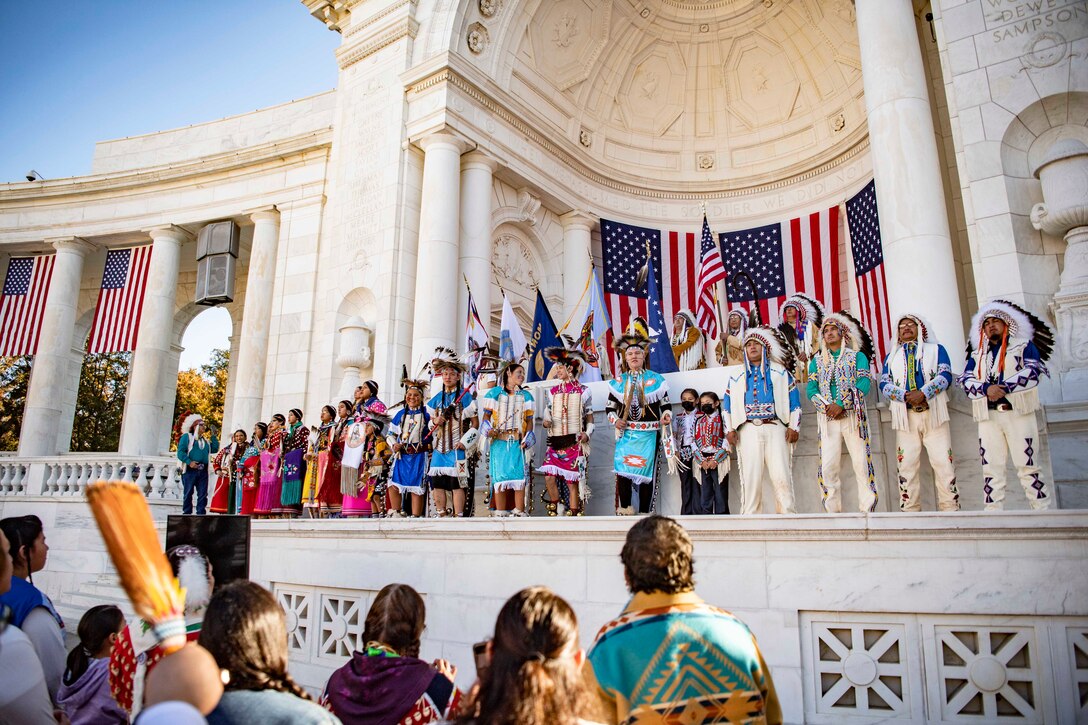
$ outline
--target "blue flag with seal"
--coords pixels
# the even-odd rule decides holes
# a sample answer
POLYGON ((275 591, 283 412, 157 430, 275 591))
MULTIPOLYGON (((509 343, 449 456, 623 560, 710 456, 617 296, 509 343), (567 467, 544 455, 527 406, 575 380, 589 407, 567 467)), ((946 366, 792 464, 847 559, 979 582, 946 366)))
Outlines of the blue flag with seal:
POLYGON ((540 291, 538 290, 533 324, 528 342, 528 362, 527 381, 532 382, 545 380, 550 372, 553 362, 546 357, 543 351, 547 348, 561 345, 556 326, 540 291))
POLYGON ((646 260, 649 267, 648 282, 648 323, 650 330, 650 346, 648 364, 649 369, 659 373, 677 372, 678 368, 672 350, 670 336, 664 318, 652 255, 646 260))

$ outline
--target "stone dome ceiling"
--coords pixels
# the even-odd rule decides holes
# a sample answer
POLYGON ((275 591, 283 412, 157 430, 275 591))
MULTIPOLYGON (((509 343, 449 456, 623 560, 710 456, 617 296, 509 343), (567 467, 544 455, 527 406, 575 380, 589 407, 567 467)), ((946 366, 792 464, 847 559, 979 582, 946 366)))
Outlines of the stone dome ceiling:
POLYGON ((853 8, 850 0, 509 0, 490 32, 494 42, 475 57, 545 130, 562 137, 585 164, 628 183, 682 191, 735 189, 806 175, 858 149, 866 134, 860 63, 853 8))

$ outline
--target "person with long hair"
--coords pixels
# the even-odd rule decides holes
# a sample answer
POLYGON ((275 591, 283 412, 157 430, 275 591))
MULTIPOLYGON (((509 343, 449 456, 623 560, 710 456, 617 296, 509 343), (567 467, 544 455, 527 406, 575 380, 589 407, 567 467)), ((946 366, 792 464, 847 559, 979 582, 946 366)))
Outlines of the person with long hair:
POLYGON ((402 584, 389 584, 378 593, 366 617, 362 639, 366 648, 354 652, 348 663, 334 672, 327 683, 322 701, 346 724, 391 725, 406 723, 424 725, 449 718, 459 707, 460 694, 453 684, 457 669, 443 659, 429 664, 418 657, 425 619, 425 607, 422 597, 412 587, 402 584))
POLYGON ((247 444, 242 456, 236 463, 241 491, 241 502, 239 510, 240 515, 254 515, 260 484, 260 456, 265 447, 265 442, 268 432, 268 424, 259 421, 254 427, 251 440, 247 444))
POLYGON ((318 500, 327 517, 340 517, 343 505, 343 494, 341 490, 342 462, 344 450, 344 432, 351 421, 352 403, 347 400, 342 400, 338 403, 336 420, 329 429, 322 429, 319 433, 317 461, 318 473, 318 500))
POLYGON ((308 436, 308 445, 304 456, 306 463, 306 474, 303 484, 301 498, 304 515, 314 518, 319 518, 321 514, 321 505, 318 496, 321 471, 319 464, 319 457, 322 450, 328 451, 330 436, 336 425, 337 410, 332 405, 327 404, 322 407, 319 415, 320 421, 318 426, 310 428, 308 436))
POLYGON ((300 515, 302 507, 302 485, 305 478, 307 466, 305 458, 309 440, 309 429, 304 425, 302 411, 298 408, 292 408, 288 413, 286 433, 283 443, 283 473, 279 513, 287 517, 296 517, 300 515))
POLYGON ((211 499, 210 509, 212 513, 233 515, 239 513, 241 502, 240 482, 237 472, 236 461, 243 456, 247 445, 247 437, 245 431, 239 429, 234 432, 230 444, 221 448, 212 460, 212 467, 217 476, 215 487, 211 499))
POLYGON ((416 518, 423 516, 428 444, 425 436, 430 425, 430 418, 423 404, 423 396, 427 381, 406 379, 402 383, 404 387, 404 407, 395 414, 389 427, 387 441, 392 451, 392 470, 388 486, 389 505, 385 516, 394 518, 403 516, 403 497, 410 494, 411 517, 416 518))
POLYGON ((260 455, 260 485, 253 515, 260 517, 268 517, 282 512, 282 506, 280 502, 282 491, 282 477, 283 459, 282 450, 285 433, 286 418, 281 414, 275 413, 270 420, 267 437, 260 455))
POLYGON ((554 362, 553 369, 557 383, 545 391, 545 404, 542 425, 547 432, 547 445, 543 464, 539 471, 545 474, 545 490, 541 495, 549 516, 559 515, 561 506, 567 516, 582 515, 589 496, 587 472, 590 441, 594 428, 591 390, 577 380, 586 363, 585 353, 569 338, 564 337, 560 346, 545 348, 544 355, 554 362))
POLYGON ((519 364, 510 362, 500 371, 500 384, 487 392, 479 401, 482 417, 481 431, 486 431, 484 438, 488 456, 491 491, 491 508, 494 515, 500 517, 508 516, 523 517, 527 515, 525 498, 531 452, 535 439, 533 432, 533 395, 522 388, 526 370, 519 364))
MULTIPOLYGON (((7 605, 0 605, 0 684, 0 722, 24 725, 55 725, 61 718, 56 717, 47 688, 43 671, 32 644, 24 632, 12 623, 12 608, 7 605)), ((13 581, 13 547, 5 534, 6 527, 0 527, 0 598, 8 594, 13 581)))
POLYGON ((340 722, 311 699, 309 694, 288 675, 287 625, 284 611, 270 592, 252 581, 240 580, 224 586, 214 594, 208 606, 199 644, 209 651, 224 674, 225 691, 217 706, 207 717, 209 724, 256 725, 327 725, 340 722))
POLYGON ((65 666, 64 623, 49 597, 33 584, 33 573, 44 569, 49 551, 42 523, 38 516, 31 514, 0 519, 0 527, 10 543, 13 571, 10 590, 0 596, 0 606, 10 607, 12 611, 11 623, 23 631, 33 646, 44 672, 50 698, 55 700, 65 666))
POLYGON ((597 705, 581 674, 586 652, 580 648, 576 614, 568 603, 546 587, 531 587, 519 591, 504 604, 497 618, 494 635, 487 648, 489 663, 482 671, 478 685, 463 707, 459 723, 463 725, 575 725, 596 720, 597 705))
POLYGON ((126 624, 122 611, 116 605, 97 605, 88 610, 81 619, 77 628, 79 642, 69 653, 61 687, 58 692, 57 703, 65 711, 73 725, 108 725, 112 723, 128 724, 128 713, 119 706, 110 693, 108 673, 109 657, 112 647, 126 624))

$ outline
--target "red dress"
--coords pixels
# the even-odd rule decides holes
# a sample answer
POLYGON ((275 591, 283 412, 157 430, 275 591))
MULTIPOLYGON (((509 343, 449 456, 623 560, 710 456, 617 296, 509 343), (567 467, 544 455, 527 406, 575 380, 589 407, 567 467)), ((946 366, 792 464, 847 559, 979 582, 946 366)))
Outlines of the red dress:
POLYGON ((214 458, 212 467, 217 476, 211 499, 210 509, 211 513, 223 514, 234 513, 230 500, 233 463, 230 454, 234 444, 222 447, 214 458))
POLYGON ((259 488, 260 449, 256 446, 251 446, 246 449, 241 460, 236 463, 239 469, 239 477, 242 487, 241 515, 253 515, 259 488))

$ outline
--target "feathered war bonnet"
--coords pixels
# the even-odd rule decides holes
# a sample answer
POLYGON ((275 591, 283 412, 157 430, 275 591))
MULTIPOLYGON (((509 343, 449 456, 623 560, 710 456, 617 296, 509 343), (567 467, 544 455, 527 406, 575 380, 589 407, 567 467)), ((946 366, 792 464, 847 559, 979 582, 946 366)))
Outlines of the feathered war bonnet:
POLYGON ((587 359, 585 354, 570 337, 564 334, 560 338, 562 345, 544 348, 543 353, 548 359, 556 363, 561 363, 573 368, 577 373, 583 369, 587 359))
POLYGON ((729 320, 734 316, 738 318, 740 323, 739 327, 739 331, 742 337, 744 332, 749 325, 749 313, 742 308, 735 308, 726 313, 725 328, 725 334, 729 334, 729 320))
POLYGON ((797 310, 798 321, 811 323, 813 329, 821 329, 825 312, 820 302, 804 294, 798 293, 786 299, 779 308, 779 317, 785 325, 785 312, 787 308, 792 307, 797 310))
MULTIPOLYGON (((781 331, 767 326, 760 325, 747 328, 743 337, 743 345, 746 346, 748 342, 754 340, 763 346, 766 358, 771 362, 791 371, 794 369, 795 361, 793 348, 785 338, 781 331)), ((747 355, 745 354, 745 366, 749 365, 747 355)))
POLYGON ((855 351, 863 353, 873 365, 875 351, 871 335, 857 318, 845 311, 839 311, 827 315, 819 329, 821 333, 820 345, 822 350, 826 348, 822 335, 823 329, 829 325, 836 326, 842 336, 844 345, 855 351))
POLYGON ((893 319, 891 337, 887 349, 892 351, 900 345, 899 339, 898 328, 902 321, 906 320, 910 320, 914 322, 918 329, 917 338, 917 342, 924 343, 936 342, 933 329, 929 322, 922 316, 914 313, 904 313, 893 319))
POLYGON ((650 345, 649 326, 645 319, 640 316, 636 316, 630 321, 624 334, 616 339, 612 347, 622 355, 629 347, 637 347, 648 352, 650 345))
POLYGON ((443 369, 451 368, 462 374, 468 370, 468 365, 450 348, 441 346, 436 348, 431 363, 432 370, 437 374, 441 373, 443 369))
POLYGON ((990 318, 1000 319, 1006 324, 1009 336, 1029 340, 1034 343, 1043 362, 1047 362, 1053 351, 1055 343, 1055 333, 1052 327, 1045 321, 1024 308, 1008 300, 996 299, 983 305, 972 320, 967 343, 969 352, 979 349, 984 338, 982 330, 983 323, 990 318))

